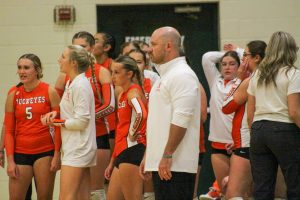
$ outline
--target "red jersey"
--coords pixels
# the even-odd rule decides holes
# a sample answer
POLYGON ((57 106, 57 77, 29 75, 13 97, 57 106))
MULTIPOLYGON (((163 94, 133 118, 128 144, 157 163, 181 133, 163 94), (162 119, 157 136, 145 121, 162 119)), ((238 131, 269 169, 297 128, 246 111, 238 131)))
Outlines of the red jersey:
POLYGON ((118 104, 118 108, 117 112, 118 116, 118 122, 116 131, 115 144, 114 156, 118 156, 120 153, 126 149, 139 143, 146 145, 146 134, 145 136, 146 128, 146 118, 142 121, 137 131, 138 132, 140 136, 138 140, 134 142, 131 142, 128 135, 130 129, 133 123, 134 123, 135 115, 136 114, 133 107, 128 103, 127 95, 130 90, 136 88, 142 91, 141 87, 136 84, 134 84, 130 86, 128 90, 122 93, 119 99, 118 104))
POLYGON ((19 88, 15 88, 14 106, 15 110, 15 152, 19 153, 30 154, 35 154, 49 151, 54 149, 54 143, 51 135, 54 134, 54 128, 52 127, 42 125, 40 119, 41 115, 43 115, 51 111, 51 106, 48 93, 49 85, 43 82, 41 82, 35 89, 29 92, 26 92, 24 86, 20 86, 19 88))
POLYGON ((150 78, 144 78, 144 80, 143 85, 146 99, 149 100, 149 95, 152 87, 152 83, 150 78))
POLYGON ((100 64, 104 67, 108 69, 110 72, 111 70, 112 59, 111 58, 107 58, 103 63, 98 63, 100 64))
MULTIPOLYGON (((116 126, 116 113, 115 113, 116 111, 112 113, 106 117, 109 125, 109 129, 110 131, 115 130, 116 126)), ((111 70, 112 59, 111 58, 107 58, 104 62, 99 65, 101 65, 106 68, 110 71, 111 71, 111 70)))
POLYGON ((250 145, 250 130, 248 127, 247 120, 246 105, 248 104, 244 104, 239 106, 235 103, 233 103, 234 99, 228 104, 223 107, 222 111, 226 113, 230 113, 235 112, 232 123, 232 136, 234 143, 234 147, 236 148, 240 148, 249 147, 250 145), (230 103, 236 105, 230 107, 230 103))

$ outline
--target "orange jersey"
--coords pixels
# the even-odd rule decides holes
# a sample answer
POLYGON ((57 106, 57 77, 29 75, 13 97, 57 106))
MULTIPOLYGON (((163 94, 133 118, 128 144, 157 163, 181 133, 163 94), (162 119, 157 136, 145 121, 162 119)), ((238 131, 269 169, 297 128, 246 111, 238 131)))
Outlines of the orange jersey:
MULTIPOLYGON (((90 66, 86 72, 85 71, 85 76, 87 77, 90 82, 93 91, 95 102, 95 110, 99 109, 102 105, 99 99, 99 97, 94 83, 92 77, 92 71, 90 66)), ((99 119, 96 119, 96 136, 101 136, 107 134, 108 134, 108 125, 103 117, 99 119)), ((102 97, 102 87, 100 83, 99 76, 101 65, 97 64, 95 64, 94 67, 95 67, 96 85, 98 90, 102 97)), ((70 77, 66 76, 65 83, 70 79, 68 78, 70 77)))
POLYGON ((35 154, 44 152, 54 150, 54 144, 52 139, 51 134, 54 134, 54 128, 52 127, 42 125, 40 119, 41 115, 43 115, 51 111, 51 106, 48 91, 49 85, 43 82, 41 82, 35 89, 30 92, 25 92, 24 86, 20 86, 19 88, 15 88, 14 106, 15 108, 15 152, 19 153, 30 154, 35 154))
POLYGON ((246 104, 242 104, 236 111, 233 119, 232 134, 233 139, 235 147, 236 148, 250 147, 250 131, 247 124, 247 115, 245 110, 246 104))
POLYGON ((216 149, 225 150, 226 150, 226 145, 228 144, 224 143, 216 142, 211 142, 211 146, 216 149))
POLYGON ((144 88, 145 96, 147 100, 149 99, 149 95, 152 87, 152 83, 150 78, 144 78, 143 86, 144 88))
POLYGON ((205 137, 204 126, 201 122, 200 127, 200 136, 199 149, 200 153, 204 153, 206 152, 205 145, 205 137))
POLYGON ((112 58, 111 60, 111 58, 107 58, 103 63, 98 63, 101 65, 106 68, 110 71, 111 71, 112 58))
POLYGON ((128 90, 122 93, 119 99, 118 104, 118 108, 117 112, 118 116, 118 122, 116 131, 115 144, 114 156, 118 156, 120 153, 126 149, 139 143, 146 145, 146 134, 145 136, 146 128, 146 118, 142 121, 137 131, 140 135, 139 139, 135 142, 131 142, 128 137, 128 134, 133 123, 135 114, 134 108, 128 103, 127 95, 130 90, 136 88, 137 88, 141 91, 142 91, 141 87, 136 84, 134 84, 130 86, 128 90))
MULTIPOLYGON (((248 127, 247 120, 247 114, 245 109, 246 105, 247 104, 242 104, 244 105, 236 106, 234 117, 232 123, 232 136, 235 148, 240 148, 249 147, 250 145, 250 131, 248 127)), ((223 107, 223 111, 226 110, 226 107, 223 107)))
MULTIPOLYGON (((109 129, 110 131, 115 130, 116 126, 116 114, 115 112, 117 111, 114 112, 107 116, 107 120, 109 125, 109 129)), ((111 58, 107 58, 103 63, 101 63, 102 66, 106 68, 110 71, 111 71, 112 58, 111 60, 111 58)))
MULTIPOLYGON (((91 67, 89 67, 85 74, 89 81, 90 81, 92 89, 94 94, 95 104, 95 110, 99 109, 102 105, 102 104, 99 99, 97 91, 94 83, 92 79, 92 74, 91 67)), ((107 134, 108 134, 108 125, 103 117, 99 119, 96 119, 96 136, 101 136, 107 134)), ((101 66, 97 64, 95 64, 95 69, 96 83, 98 90, 103 98, 102 91, 102 87, 100 83, 99 76, 99 74, 101 66)))

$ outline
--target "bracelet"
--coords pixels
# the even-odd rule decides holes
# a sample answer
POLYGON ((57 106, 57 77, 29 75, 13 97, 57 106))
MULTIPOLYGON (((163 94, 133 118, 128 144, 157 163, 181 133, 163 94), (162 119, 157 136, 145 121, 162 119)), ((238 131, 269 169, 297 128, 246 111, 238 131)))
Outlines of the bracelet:
POLYGON ((171 159, 172 158, 172 154, 163 154, 163 156, 162 157, 167 159, 171 159))

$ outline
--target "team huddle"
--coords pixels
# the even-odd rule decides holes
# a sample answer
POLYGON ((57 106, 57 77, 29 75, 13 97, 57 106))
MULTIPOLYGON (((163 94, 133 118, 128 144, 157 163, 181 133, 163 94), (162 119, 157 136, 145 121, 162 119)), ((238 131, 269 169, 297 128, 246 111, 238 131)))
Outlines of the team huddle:
MULTIPOLYGON (((104 31, 93 35, 82 30, 73 36, 72 44, 66 47, 59 58, 60 72, 54 87, 42 81, 43 73, 42 64, 38 56, 30 53, 22 55, 17 62, 17 73, 21 82, 8 90, 5 108, 5 113, 0 148, 6 149, 7 173, 9 177, 9 195, 11 200, 31 200, 32 184, 33 178, 38 199, 52 200, 56 173, 60 169, 59 200, 65 200, 154 200, 226 199, 231 200, 254 199, 260 200, 281 199, 300 199, 300 193, 300 127, 300 71, 294 64, 297 58, 298 48, 293 37, 288 33, 279 31, 273 34, 268 44, 259 40, 250 41, 244 49, 228 43, 221 52, 214 51, 205 53, 202 58, 202 65, 210 90, 209 111, 210 115, 209 140, 211 144, 211 160, 216 180, 208 193, 198 196, 197 192, 202 161, 205 152, 204 137, 204 126, 207 116, 207 101, 205 92, 196 75, 189 65, 182 46, 181 36, 177 30, 171 27, 162 27, 155 30, 151 36, 149 45, 141 41, 126 42, 121 47, 120 55, 114 59, 115 42, 114 37, 104 31), (104 187, 108 180, 108 188, 104 187)), ((0 165, 4 167, 4 150, 0 154, 0 165)))

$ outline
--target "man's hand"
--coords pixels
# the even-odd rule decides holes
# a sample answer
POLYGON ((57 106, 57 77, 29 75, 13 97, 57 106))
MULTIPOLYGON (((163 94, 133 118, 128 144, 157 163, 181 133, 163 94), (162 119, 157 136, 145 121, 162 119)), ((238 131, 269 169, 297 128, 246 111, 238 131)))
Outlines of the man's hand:
POLYGON ((171 169, 172 161, 172 157, 170 157, 166 158, 164 155, 160 162, 158 168, 159 169, 158 173, 160 177, 161 180, 170 180, 172 177, 171 169))

